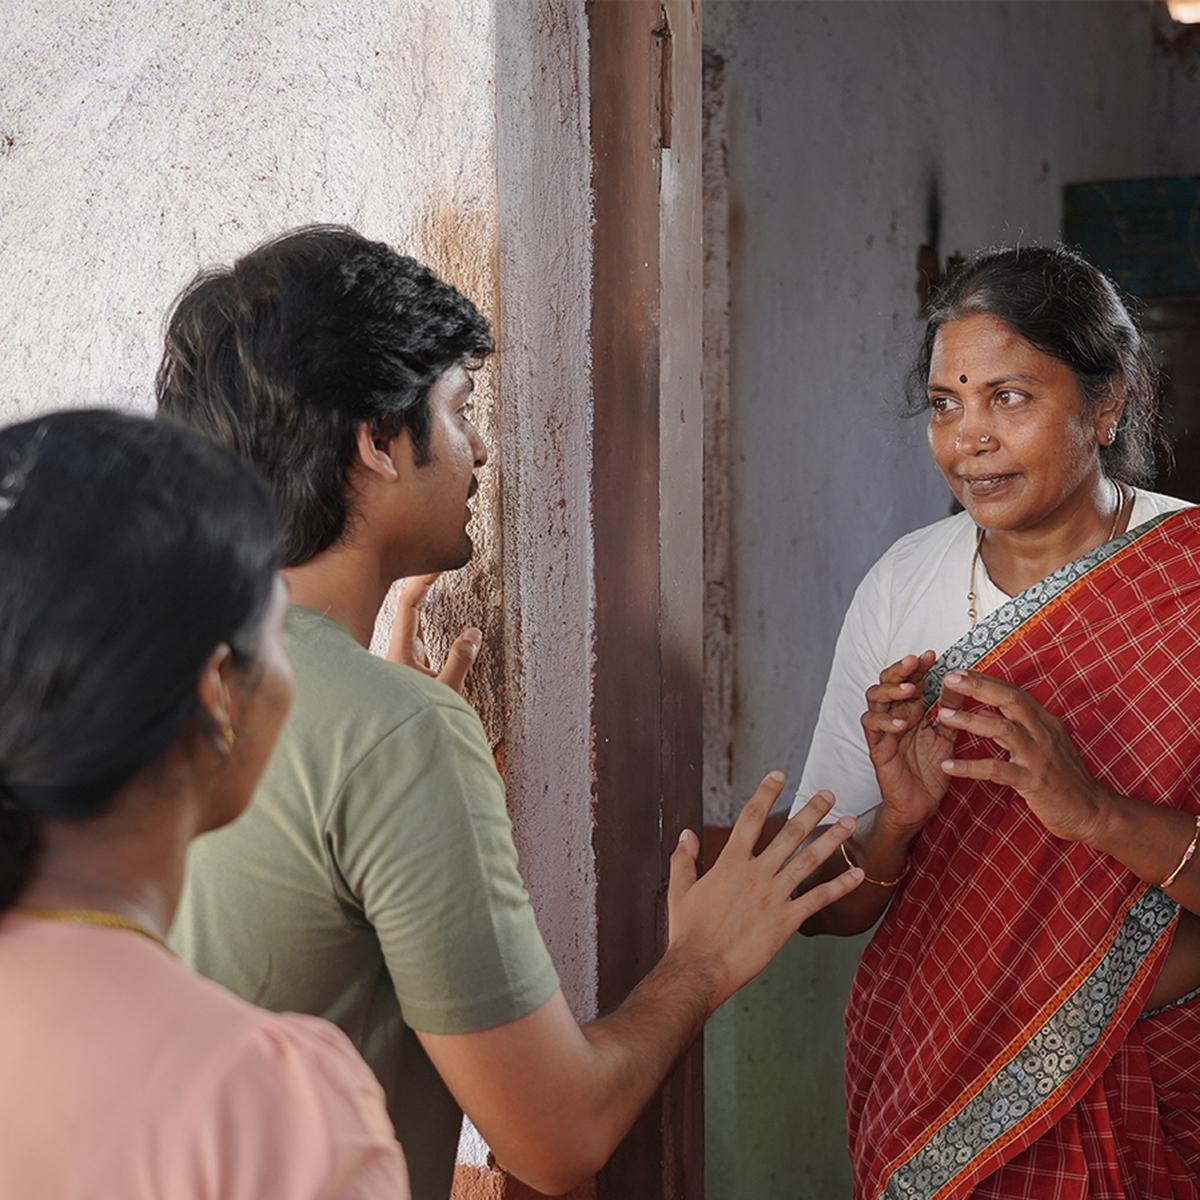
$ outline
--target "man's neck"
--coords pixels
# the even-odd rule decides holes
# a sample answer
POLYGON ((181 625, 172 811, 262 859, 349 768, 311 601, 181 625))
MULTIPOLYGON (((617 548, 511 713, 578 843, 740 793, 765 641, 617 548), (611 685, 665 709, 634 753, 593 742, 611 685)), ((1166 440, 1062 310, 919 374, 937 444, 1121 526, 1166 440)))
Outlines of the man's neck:
POLYGON ((322 613, 343 626, 360 645, 369 649, 379 611, 394 580, 390 572, 384 569, 378 553, 372 548, 339 544, 298 567, 287 568, 283 573, 290 587, 292 603, 322 613))

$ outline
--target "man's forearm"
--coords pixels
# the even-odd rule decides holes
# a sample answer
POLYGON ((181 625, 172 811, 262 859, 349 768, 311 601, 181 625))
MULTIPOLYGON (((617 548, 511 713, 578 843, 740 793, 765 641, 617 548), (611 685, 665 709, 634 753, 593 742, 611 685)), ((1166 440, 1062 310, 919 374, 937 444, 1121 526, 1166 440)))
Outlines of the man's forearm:
POLYGON ((670 948, 656 967, 641 981, 617 1011, 582 1028, 593 1055, 588 1090, 595 1120, 611 1143, 609 1153, 616 1147, 682 1055, 699 1034, 712 1011, 717 990, 717 980, 705 977, 709 968, 670 948))

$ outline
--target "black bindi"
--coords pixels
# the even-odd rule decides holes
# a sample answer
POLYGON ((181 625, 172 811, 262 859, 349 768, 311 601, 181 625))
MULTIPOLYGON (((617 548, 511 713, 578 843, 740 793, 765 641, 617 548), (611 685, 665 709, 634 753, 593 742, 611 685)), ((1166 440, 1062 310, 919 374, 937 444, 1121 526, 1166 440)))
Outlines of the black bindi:
POLYGON ((960 382, 964 384, 968 383, 968 378, 965 374, 960 376, 960 382))

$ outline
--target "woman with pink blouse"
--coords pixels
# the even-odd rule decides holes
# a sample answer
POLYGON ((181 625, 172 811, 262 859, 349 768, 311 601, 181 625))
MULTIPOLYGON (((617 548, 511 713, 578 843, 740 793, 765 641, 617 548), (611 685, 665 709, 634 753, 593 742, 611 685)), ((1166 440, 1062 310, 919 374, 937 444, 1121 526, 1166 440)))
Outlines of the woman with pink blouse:
POLYGON ((376 1082, 340 1031, 320 1019, 262 1011, 189 971, 162 944, 177 904, 190 839, 234 820, 247 806, 291 703, 291 673, 279 639, 286 597, 277 576, 276 528, 264 490, 247 467, 180 427, 107 412, 79 411, 52 415, 0 431, 0 997, 0 1197, 102 1200, 409 1200, 407 1173, 376 1082))

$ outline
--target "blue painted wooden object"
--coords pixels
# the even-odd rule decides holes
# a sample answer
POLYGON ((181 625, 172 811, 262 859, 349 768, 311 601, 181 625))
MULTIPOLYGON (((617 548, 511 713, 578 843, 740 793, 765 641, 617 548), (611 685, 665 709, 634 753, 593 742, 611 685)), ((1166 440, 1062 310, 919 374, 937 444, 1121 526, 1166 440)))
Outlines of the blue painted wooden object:
POLYGON ((1200 295, 1200 176, 1069 184, 1064 190, 1063 241, 1077 248, 1127 292, 1140 297, 1200 295))

